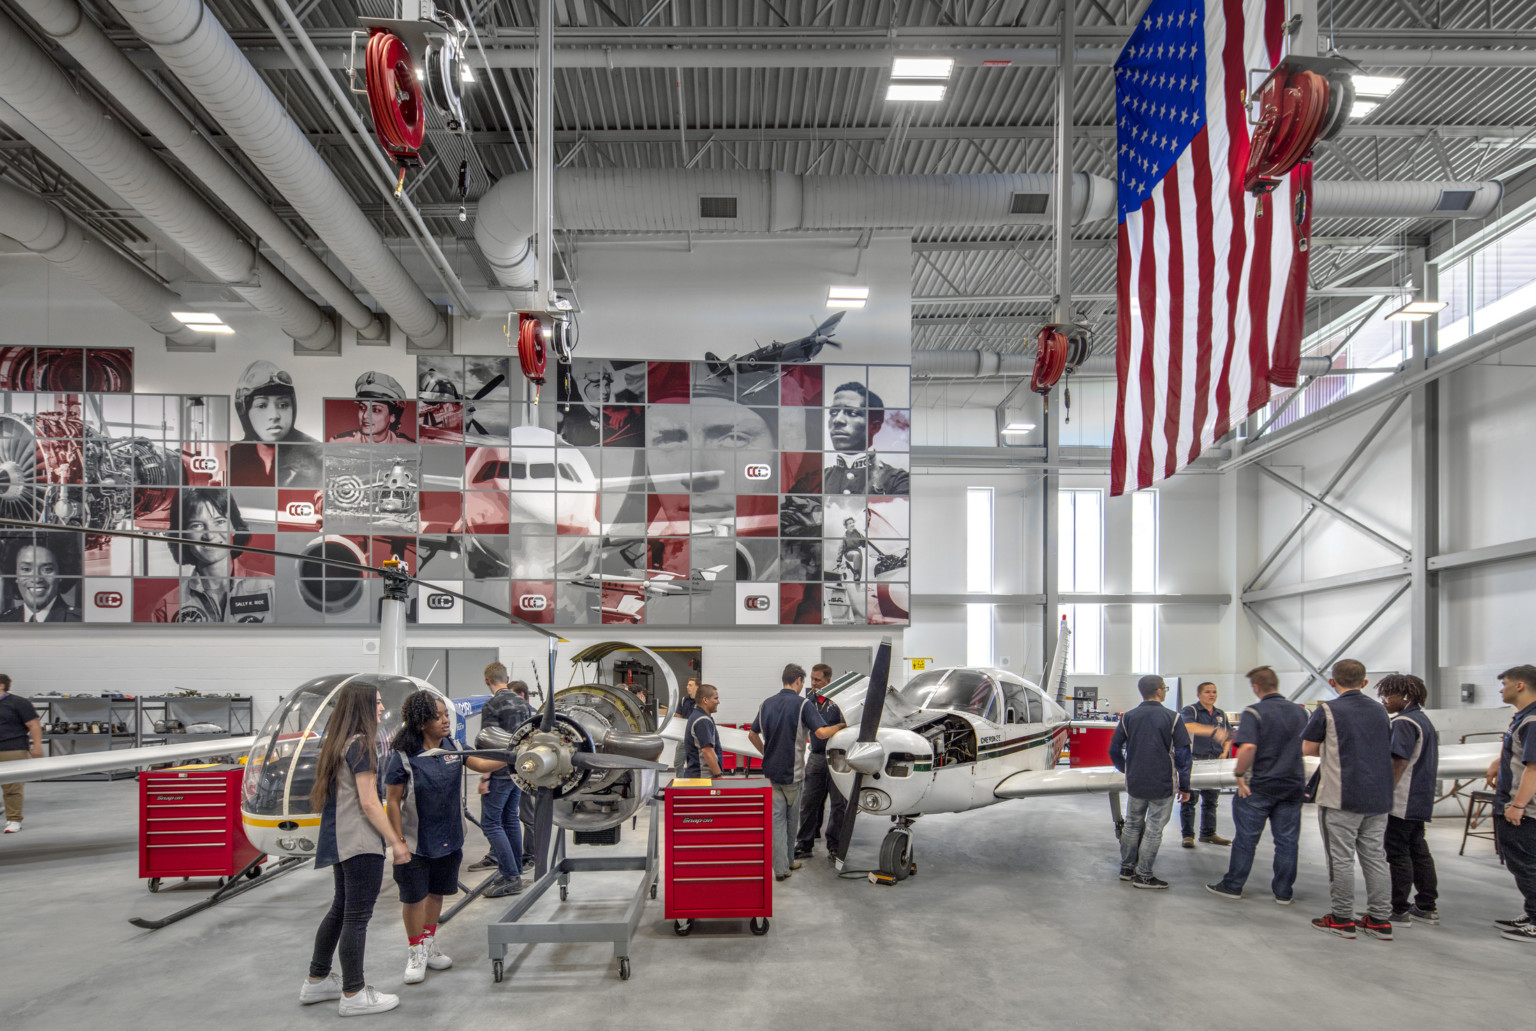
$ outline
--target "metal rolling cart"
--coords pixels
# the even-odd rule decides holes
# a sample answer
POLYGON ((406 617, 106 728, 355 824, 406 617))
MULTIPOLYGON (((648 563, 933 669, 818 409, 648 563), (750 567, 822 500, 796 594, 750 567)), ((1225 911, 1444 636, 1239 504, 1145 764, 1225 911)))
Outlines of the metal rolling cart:
POLYGON ((629 947, 648 897, 657 898, 659 871, 659 827, 661 819, 654 796, 648 803, 650 823, 647 849, 643 856, 567 857, 565 828, 557 828, 551 867, 499 917, 488 924, 488 939, 494 982, 504 980, 504 960, 510 944, 613 942, 621 981, 631 978, 629 947), (565 920, 530 921, 523 918, 549 889, 558 885, 560 901, 567 901, 571 875, 579 872, 643 871, 643 876, 621 920, 565 920))
POLYGON ((682 937, 691 933, 696 919, 747 919, 753 935, 767 934, 772 914, 773 889, 771 788, 765 780, 752 778, 728 786, 717 780, 709 786, 668 788, 666 792, 666 918, 674 920, 674 932, 682 937))

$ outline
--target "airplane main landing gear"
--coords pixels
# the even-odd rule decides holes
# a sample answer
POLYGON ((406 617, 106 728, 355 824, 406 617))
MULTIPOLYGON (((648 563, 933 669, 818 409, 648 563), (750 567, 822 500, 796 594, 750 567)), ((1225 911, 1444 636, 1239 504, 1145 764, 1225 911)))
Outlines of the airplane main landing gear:
POLYGON ((901 881, 916 873, 916 866, 914 861, 910 827, 912 822, 909 818, 899 817, 893 820, 895 825, 882 842, 880 853, 880 873, 897 881, 901 881))

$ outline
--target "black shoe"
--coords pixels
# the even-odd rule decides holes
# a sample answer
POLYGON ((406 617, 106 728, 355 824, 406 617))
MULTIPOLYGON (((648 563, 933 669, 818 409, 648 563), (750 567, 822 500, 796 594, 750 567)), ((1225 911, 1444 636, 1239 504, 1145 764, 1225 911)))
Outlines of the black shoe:
POLYGON ((1126 866, 1120 869, 1119 876, 1119 880, 1124 881, 1132 881, 1135 875, 1134 867, 1126 866))
POLYGON ((1534 922, 1527 916, 1523 915, 1511 920, 1494 920, 1494 925, 1502 930, 1514 930, 1532 926, 1534 922))
POLYGON ((1393 930, 1391 921, 1376 921, 1367 916, 1363 916, 1357 920, 1357 926, 1359 930, 1369 936, 1386 941, 1393 941, 1393 930))
POLYGON ((1208 891, 1220 897, 1235 901, 1241 900, 1243 896, 1241 891, 1232 891, 1227 888, 1222 883, 1219 882, 1206 885, 1208 891))
POLYGON ((781 882, 789 879, 790 875, 788 873, 781 875, 775 875, 775 880, 781 882))
POLYGON ((502 878, 483 893, 483 897, 494 898, 506 897, 520 894, 525 889, 521 876, 513 879, 502 878))
POLYGON ((1503 929, 1501 933, 1504 938, 1514 941, 1530 944, 1536 944, 1536 923, 1529 922, 1516 927, 1503 929))
POLYGON ((536 867, 536 857, 529 855, 523 858, 522 865, 523 869, 530 869, 536 867))
POLYGON ((1414 920, 1431 925, 1438 925, 1439 921, 1439 914, 1437 908, 1426 909, 1416 906, 1410 906, 1407 912, 1408 917, 1414 920))
POLYGON ((466 870, 470 872, 478 872, 495 868, 497 864, 493 854, 488 854, 481 859, 467 866, 466 870))
POLYGON ((1137 874, 1132 880, 1133 887, 1140 889, 1166 889, 1170 886, 1168 882, 1161 880, 1154 876, 1143 877, 1137 874))
POLYGON ((1330 913, 1312 921, 1313 926, 1343 938, 1352 939, 1356 937, 1356 923, 1351 920, 1341 920, 1330 913))
POLYGON ((1411 925, 1412 922, 1411 913, 1408 909, 1398 910, 1394 909, 1388 918, 1390 923, 1400 925, 1411 925))
POLYGON ((813 848, 806 848, 804 849, 796 849, 794 853, 793 858, 797 860, 811 858, 813 854, 813 848))

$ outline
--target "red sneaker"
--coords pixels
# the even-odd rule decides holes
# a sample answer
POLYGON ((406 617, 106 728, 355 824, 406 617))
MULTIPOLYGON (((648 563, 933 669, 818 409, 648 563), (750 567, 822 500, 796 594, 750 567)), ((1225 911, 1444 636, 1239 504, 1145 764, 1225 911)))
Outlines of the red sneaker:
POLYGON ((1393 937, 1392 924, 1388 921, 1377 921, 1372 919, 1367 915, 1358 921, 1359 929, 1369 936, 1385 941, 1391 941, 1393 937))
POLYGON ((1341 920, 1331 913, 1313 920, 1312 925, 1319 929, 1336 935, 1340 937, 1352 939, 1356 937, 1356 923, 1351 920, 1341 920))

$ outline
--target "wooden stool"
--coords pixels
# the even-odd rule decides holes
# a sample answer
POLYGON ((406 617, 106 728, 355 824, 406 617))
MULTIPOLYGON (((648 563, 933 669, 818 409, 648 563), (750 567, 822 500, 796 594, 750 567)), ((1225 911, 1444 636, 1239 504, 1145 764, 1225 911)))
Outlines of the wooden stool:
POLYGON ((1495 793, 1488 791, 1473 791, 1469 793, 1463 840, 1457 855, 1463 855, 1467 839, 1471 836, 1495 840, 1495 854, 1498 855, 1498 848, 1494 830, 1479 831, 1474 829, 1486 818, 1492 819, 1492 808, 1495 801, 1495 793))

